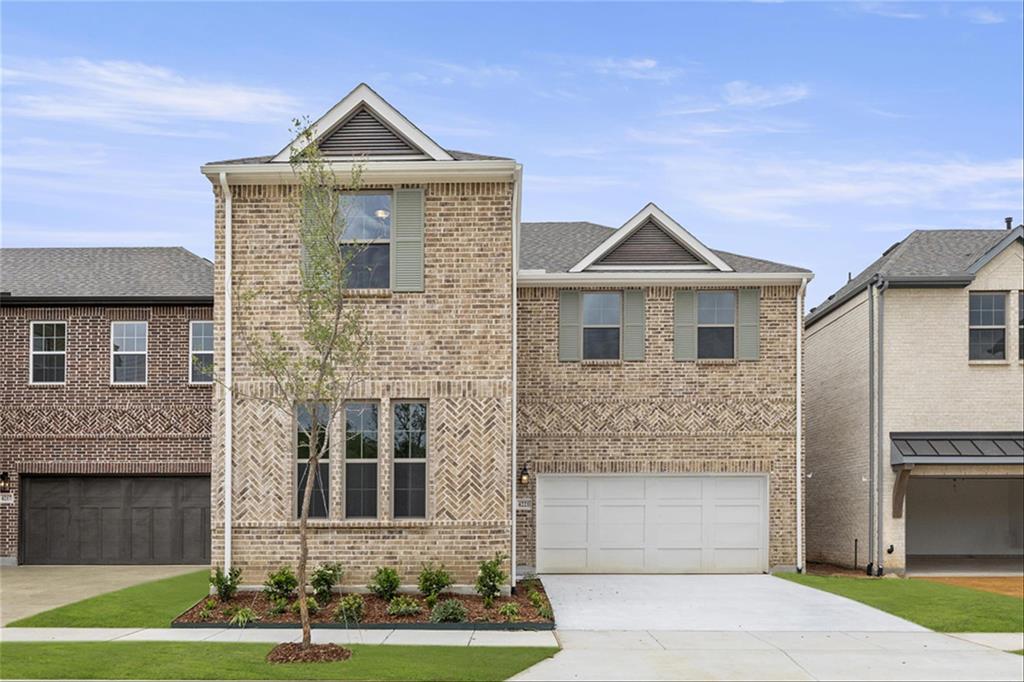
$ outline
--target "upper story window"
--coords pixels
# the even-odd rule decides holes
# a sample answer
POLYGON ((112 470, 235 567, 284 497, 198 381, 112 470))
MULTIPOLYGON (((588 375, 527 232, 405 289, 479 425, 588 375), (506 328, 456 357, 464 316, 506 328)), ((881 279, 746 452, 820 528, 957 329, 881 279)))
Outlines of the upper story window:
POLYGON ((697 318, 697 358, 702 359, 731 359, 735 357, 736 315, 736 293, 732 291, 699 291, 698 295, 697 318))
POLYGON ((378 465, 378 405, 374 403, 354 403, 346 405, 345 490, 345 518, 377 518, 378 465))
POLYGON ((113 322, 111 328, 111 382, 117 384, 145 384, 147 380, 147 360, 148 322, 113 322))
POLYGON ((190 383, 197 384, 208 384, 213 382, 213 321, 192 321, 190 325, 190 383))
POLYGON ((30 382, 34 384, 61 384, 65 382, 66 374, 66 322, 31 322, 31 331, 30 382))
POLYGON ((388 192, 361 192, 353 194, 343 194, 339 199, 339 221, 341 225, 341 244, 350 250, 350 257, 346 269, 348 289, 389 289, 391 282, 391 262, 392 194, 388 192))
POLYGON ((587 292, 582 295, 582 359, 587 360, 616 360, 621 357, 622 298, 620 292, 587 292))
POLYGON ((427 411, 427 404, 422 402, 397 402, 393 404, 394 510, 394 518, 426 518, 427 411))
POLYGON ((1006 358, 1006 320, 1005 315, 1006 295, 1002 293, 971 293, 969 301, 969 360, 1002 360, 1006 358))
POLYGON ((316 433, 316 449, 320 453, 311 497, 308 518, 326 518, 329 512, 330 484, 330 475, 329 409, 326 404, 316 404, 317 425, 314 431, 312 413, 301 405, 296 411, 296 482, 297 517, 301 515, 307 477, 309 473, 310 443, 310 433, 316 433))

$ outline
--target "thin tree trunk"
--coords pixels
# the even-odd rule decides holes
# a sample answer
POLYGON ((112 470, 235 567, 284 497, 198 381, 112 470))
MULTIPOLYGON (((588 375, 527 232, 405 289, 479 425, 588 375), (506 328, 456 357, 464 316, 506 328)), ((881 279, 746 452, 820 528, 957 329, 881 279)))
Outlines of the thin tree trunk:
POLYGON ((307 648, 311 643, 311 628, 305 590, 306 582, 308 551, 307 524, 310 504, 314 485, 318 472, 319 450, 318 435, 319 425, 315 405, 311 415, 311 428, 308 437, 308 445, 307 474, 303 494, 303 502, 299 522, 299 557, 297 569, 299 610, 302 627, 302 646, 307 648))

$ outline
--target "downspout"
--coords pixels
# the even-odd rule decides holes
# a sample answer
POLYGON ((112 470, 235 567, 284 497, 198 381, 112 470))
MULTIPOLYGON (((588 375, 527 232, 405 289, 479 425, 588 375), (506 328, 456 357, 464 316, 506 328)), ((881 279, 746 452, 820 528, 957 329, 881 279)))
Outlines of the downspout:
POLYGON ((878 355, 877 360, 878 368, 877 391, 878 402, 876 409, 877 420, 876 467, 876 512, 877 536, 875 545, 877 554, 876 575, 881 577, 884 572, 884 475, 883 477, 885 448, 883 438, 884 428, 884 293, 889 283, 882 279, 878 288, 878 355))
POLYGON ((230 571, 232 561, 232 501, 233 497, 232 482, 233 475, 232 458, 233 430, 232 426, 233 386, 232 287, 232 197, 226 173, 220 172, 219 178, 224 208, 224 379, 225 393, 224 416, 224 571, 230 571))
POLYGON ((803 468, 802 463, 803 453, 802 442, 803 438, 802 419, 802 348, 803 326, 803 304, 807 283, 807 279, 801 279, 796 301, 796 449, 796 562, 796 571, 801 574, 804 570, 803 505, 803 468))
POLYGON ((517 491, 518 483, 517 449, 518 377, 518 285, 520 229, 521 221, 522 165, 516 164, 513 195, 512 275, 512 350, 511 362, 512 380, 511 393, 512 397, 511 414, 511 544, 510 570, 511 586, 513 589, 517 580, 517 491))
POLYGON ((868 332, 869 352, 868 393, 869 421, 867 430, 869 450, 868 465, 868 495, 867 560, 865 571, 867 575, 872 575, 874 567, 874 560, 875 552, 874 548, 875 530, 874 510, 875 480, 875 438, 873 433, 875 422, 875 346, 874 307, 875 285, 877 276, 870 281, 867 288, 868 306, 868 332))

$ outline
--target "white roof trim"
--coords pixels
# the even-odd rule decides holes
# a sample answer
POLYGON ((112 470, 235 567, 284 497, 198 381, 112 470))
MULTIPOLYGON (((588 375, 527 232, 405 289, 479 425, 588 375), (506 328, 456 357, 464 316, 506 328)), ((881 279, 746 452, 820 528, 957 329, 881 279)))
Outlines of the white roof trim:
MULTIPOLYGON (((365 83, 361 83, 311 126, 314 143, 333 130, 338 123, 343 121, 362 106, 368 107, 374 115, 423 152, 426 158, 438 161, 453 161, 452 156, 413 124, 365 83)), ((288 162, 293 148, 302 149, 302 145, 296 139, 273 157, 272 162, 288 162)))
MULTIPOLYGON (((363 181, 370 183, 410 183, 432 181, 507 181, 515 178, 517 163, 511 160, 488 160, 449 162, 427 160, 413 161, 372 160, 364 162, 354 162, 330 159, 327 164, 328 168, 340 178, 347 177, 356 166, 361 169, 363 181)), ((220 173, 224 173, 230 185, 278 183, 283 184, 298 184, 301 178, 289 164, 275 163, 255 163, 251 164, 208 164, 201 167, 201 171, 211 182, 218 183, 220 173)))
POLYGON ((732 268, 661 209, 653 203, 649 203, 640 211, 593 250, 578 263, 569 270, 570 273, 582 272, 606 255, 649 220, 653 221, 670 236, 702 259, 714 269, 723 272, 733 272, 732 268))
POLYGON ((763 273, 747 273, 708 271, 670 272, 597 272, 591 271, 579 273, 564 272, 550 273, 533 270, 519 270, 518 286, 578 287, 583 286, 696 286, 700 285, 717 286, 744 286, 792 284, 798 284, 812 280, 814 275, 809 272, 763 273))
POLYGON ((980 257, 968 268, 968 272, 972 274, 976 274, 996 256, 1017 240, 1024 238, 1024 226, 1019 225, 1008 232, 999 242, 980 257))

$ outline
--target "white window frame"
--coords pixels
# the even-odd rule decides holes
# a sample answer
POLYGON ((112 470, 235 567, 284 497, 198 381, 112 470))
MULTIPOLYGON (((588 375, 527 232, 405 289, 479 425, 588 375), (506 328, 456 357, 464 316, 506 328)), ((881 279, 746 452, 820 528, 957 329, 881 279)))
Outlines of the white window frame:
POLYGON ((390 435, 391 485, 390 513, 392 519, 401 521, 408 520, 416 521, 429 519, 431 515, 430 475, 431 471, 430 458, 430 437, 431 413, 430 402, 426 399, 399 399, 391 401, 389 407, 391 424, 390 435), (400 404, 422 404, 426 414, 426 422, 424 434, 424 458, 399 458, 395 456, 395 435, 396 429, 395 406, 400 404), (421 462, 424 466, 424 516, 398 516, 396 512, 396 483, 397 477, 395 472, 399 463, 417 464, 421 462))
POLYGON ((695 317, 697 341, 696 346, 696 360, 701 361, 721 361, 736 360, 738 355, 739 290, 734 289, 709 289, 696 291, 696 306, 695 317), (734 321, 731 325, 722 323, 700 324, 700 294, 724 293, 725 292, 732 293, 734 298, 734 321), (733 333, 733 351, 731 357, 722 358, 700 357, 700 328, 727 328, 732 327, 733 333))
MULTIPOLYGON (((189 348, 187 370, 188 383, 191 385, 213 385, 212 377, 210 381, 195 381, 192 379, 193 355, 210 355, 210 360, 211 376, 213 367, 214 355, 214 351, 197 351, 193 349, 194 324, 213 324, 213 320, 191 320, 189 323, 189 348)), ((147 340, 147 352, 148 350, 148 338, 147 340)), ((147 371, 147 379, 148 377, 148 369, 147 371)))
POLYGON ((596 291, 585 291, 581 292, 579 305, 580 335, 580 362, 621 362, 623 357, 624 327, 624 292, 619 290, 600 290, 596 291), (585 298, 589 295, 600 295, 602 294, 616 294, 619 298, 619 305, 620 319, 618 324, 585 324, 585 298), (585 353, 585 332, 587 328, 594 329, 619 329, 618 355, 614 358, 586 358, 585 353))
POLYGON ((143 386, 148 385, 149 372, 148 371, 148 321, 144 320, 118 320, 111 322, 109 330, 109 361, 110 369, 109 374, 110 384, 113 386, 143 386), (145 325, 146 335, 146 351, 142 352, 138 351, 114 351, 114 335, 113 328, 119 324, 141 324, 145 325), (114 381, 114 359, 115 355, 144 355, 144 368, 146 380, 141 382, 114 381))
POLYGON ((68 341, 68 323, 64 320, 31 320, 29 324, 29 346, 30 360, 28 370, 28 380, 30 385, 53 386, 65 385, 67 383, 68 371, 67 345, 68 341), (40 324, 64 324, 65 351, 34 351, 34 327, 40 324), (34 360, 37 355, 60 355, 64 356, 64 380, 59 382, 45 381, 33 381, 34 360))
POLYGON ((980 290, 968 292, 968 362, 991 362, 1000 363, 1007 362, 1010 356, 1008 327, 1007 320, 1009 313, 1009 299, 1006 291, 993 291, 980 290), (1004 325, 971 325, 971 302, 974 295, 985 296, 1002 296, 1004 321, 1004 325), (970 338, 972 330, 1003 330, 1003 358, 970 358, 971 349, 970 338))
POLYGON ((359 190, 355 192, 339 192, 339 204, 342 197, 362 195, 389 195, 391 207, 391 220, 388 239, 370 239, 366 240, 350 239, 339 239, 338 243, 342 245, 352 244, 360 246, 366 246, 378 244, 385 244, 389 246, 389 278, 387 287, 383 288, 372 287, 368 288, 352 288, 351 291, 389 291, 393 288, 394 276, 394 239, 395 193, 394 189, 384 190, 359 190))

